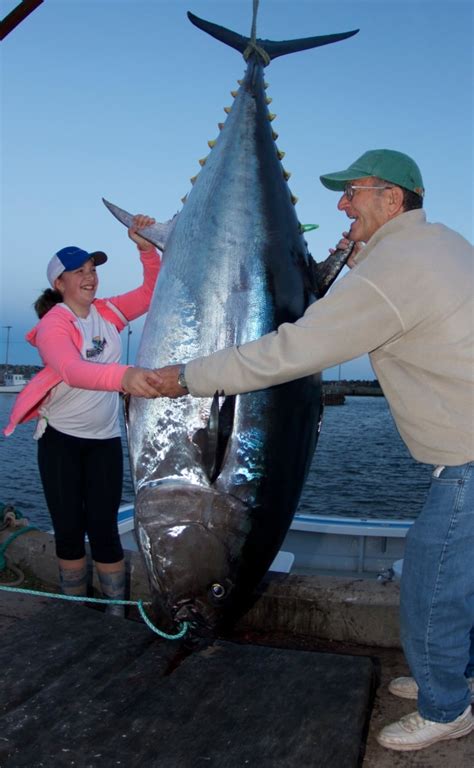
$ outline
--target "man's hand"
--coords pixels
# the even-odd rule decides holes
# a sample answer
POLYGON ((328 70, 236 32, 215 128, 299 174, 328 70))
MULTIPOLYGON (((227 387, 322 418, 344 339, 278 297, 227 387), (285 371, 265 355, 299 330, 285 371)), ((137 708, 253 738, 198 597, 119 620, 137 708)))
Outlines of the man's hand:
POLYGON ((155 219, 145 215, 137 214, 133 219, 132 225, 128 230, 128 235, 137 245, 141 251, 145 251, 154 249, 154 245, 139 235, 137 231, 144 228, 155 224, 155 219))
POLYGON ((170 365, 156 370, 156 374, 159 382, 159 389, 162 396, 173 398, 181 397, 189 394, 187 389, 184 389, 178 382, 178 378, 182 365, 178 364, 179 365, 170 365))

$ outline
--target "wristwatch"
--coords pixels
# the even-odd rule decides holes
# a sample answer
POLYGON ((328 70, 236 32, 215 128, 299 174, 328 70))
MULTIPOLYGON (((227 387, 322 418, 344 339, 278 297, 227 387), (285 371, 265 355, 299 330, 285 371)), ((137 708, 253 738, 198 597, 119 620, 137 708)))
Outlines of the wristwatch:
POLYGON ((188 392, 189 391, 186 383, 185 374, 185 367, 186 366, 182 365, 179 370, 177 381, 179 386, 188 392))

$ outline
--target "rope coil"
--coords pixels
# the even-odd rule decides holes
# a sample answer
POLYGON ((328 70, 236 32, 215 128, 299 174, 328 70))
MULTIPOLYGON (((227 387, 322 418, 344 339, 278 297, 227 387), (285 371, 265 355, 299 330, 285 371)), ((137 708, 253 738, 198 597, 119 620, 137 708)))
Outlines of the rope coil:
POLYGON ((28 524, 28 520, 24 517, 22 513, 9 504, 0 504, 2 510, 0 514, 1 518, 0 528, 0 532, 9 529, 18 529, 8 537, 0 546, 0 572, 7 570, 14 574, 15 578, 14 580, 4 582, 4 586, 17 587, 23 582, 25 577, 23 571, 18 567, 10 562, 5 553, 9 545, 20 535, 31 530, 37 530, 37 528, 28 524))

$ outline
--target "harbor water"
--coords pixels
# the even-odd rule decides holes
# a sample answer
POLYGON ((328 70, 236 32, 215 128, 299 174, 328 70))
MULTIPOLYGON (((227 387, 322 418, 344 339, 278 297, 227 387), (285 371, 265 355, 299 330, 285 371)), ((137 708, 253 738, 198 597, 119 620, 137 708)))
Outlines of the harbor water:
MULTIPOLYGON (((419 512, 430 481, 431 466, 419 464, 412 459, 396 430, 384 397, 347 397, 344 405, 325 408, 321 434, 299 505, 299 512, 310 514, 373 518, 415 518, 419 512)), ((43 495, 36 460, 36 443, 33 439, 35 421, 18 427, 11 437, 0 436, 0 503, 13 505, 33 524, 44 530, 50 529, 50 521, 43 495)), ((127 445, 124 438, 125 478, 123 492, 123 502, 133 502, 133 490, 128 463, 127 445)), ((14 395, 0 394, 0 425, 3 430, 14 401, 14 395)))

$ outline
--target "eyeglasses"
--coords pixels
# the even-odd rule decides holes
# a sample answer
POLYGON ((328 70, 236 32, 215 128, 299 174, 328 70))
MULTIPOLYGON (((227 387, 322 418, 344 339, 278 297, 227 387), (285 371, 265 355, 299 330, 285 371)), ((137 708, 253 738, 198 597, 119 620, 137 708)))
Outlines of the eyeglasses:
POLYGON ((353 198, 354 194, 354 190, 361 189, 391 189, 394 187, 387 185, 354 185, 350 183, 347 183, 344 188, 343 194, 344 194, 350 202, 353 198))

